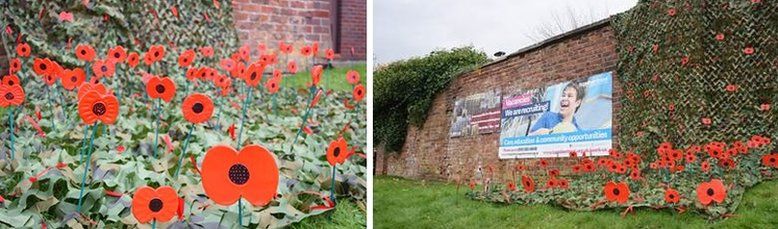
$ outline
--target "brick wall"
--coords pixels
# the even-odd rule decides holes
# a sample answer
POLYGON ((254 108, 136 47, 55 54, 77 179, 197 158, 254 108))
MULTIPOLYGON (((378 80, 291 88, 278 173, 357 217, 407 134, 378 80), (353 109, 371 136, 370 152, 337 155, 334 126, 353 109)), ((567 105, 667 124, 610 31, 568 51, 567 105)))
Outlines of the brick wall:
POLYGON ((341 34, 341 49, 335 51, 340 55, 339 60, 365 60, 366 42, 366 0, 361 0, 233 0, 233 13, 235 24, 241 43, 251 46, 254 51, 257 44, 263 43, 272 49, 276 49, 278 42, 282 40, 288 43, 294 43, 296 52, 303 45, 319 42, 320 48, 320 55, 324 55, 325 48, 334 48, 332 26, 335 21, 331 20, 334 2, 340 2, 340 17, 341 23, 338 27, 341 34), (351 47, 354 47, 355 55, 351 55, 351 47))
MULTIPOLYGON (((607 20, 597 24, 542 42, 539 46, 522 51, 518 54, 461 75, 442 93, 435 98, 422 129, 410 126, 402 152, 385 154, 377 146, 376 174, 386 174, 418 179, 430 179, 463 182, 474 176, 476 169, 490 165, 495 169, 495 179, 509 179, 515 165, 522 162, 528 165, 534 165, 537 159, 516 159, 502 160, 498 159, 499 133, 453 138, 448 137, 451 122, 453 106, 455 99, 482 92, 495 88, 500 88, 503 94, 516 92, 518 88, 535 88, 547 86, 561 82, 589 76, 606 71, 614 71, 618 58, 615 49, 616 40, 607 20)), ((621 93, 621 88, 614 72, 613 125, 614 137, 618 130, 619 100, 621 93)), ((567 159, 559 159, 557 165, 574 162, 567 159)), ((533 173, 545 173, 540 170, 534 170, 533 173)))

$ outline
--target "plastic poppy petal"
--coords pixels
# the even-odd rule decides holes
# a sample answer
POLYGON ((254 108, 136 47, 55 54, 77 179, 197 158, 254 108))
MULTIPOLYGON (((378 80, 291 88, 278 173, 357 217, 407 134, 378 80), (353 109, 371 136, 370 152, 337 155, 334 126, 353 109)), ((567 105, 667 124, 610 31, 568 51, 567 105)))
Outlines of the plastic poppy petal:
POLYGON ((703 182, 698 186, 696 191, 697 191, 698 200, 704 205, 707 205, 711 203, 712 199, 707 195, 707 191, 710 187, 709 183, 707 182, 703 182))
POLYGON ((244 165, 248 168, 250 176, 248 182, 244 185, 239 187, 241 190, 241 195, 250 203, 255 206, 263 206, 267 204, 276 196, 279 178, 279 174, 277 165, 275 159, 269 151, 260 145, 250 145, 243 148, 238 156, 238 162, 244 165))
POLYGON ((164 101, 169 102, 175 97, 176 90, 176 86, 174 82, 169 78, 166 77, 161 79, 161 83, 164 87, 165 89, 163 93, 161 93, 161 97, 164 101))
POLYGON ((203 189, 208 197, 216 203, 222 205, 227 206, 235 203, 240 197, 240 193, 235 184, 230 181, 229 176, 230 167, 237 162, 238 158, 237 151, 230 146, 220 145, 213 147, 207 151, 201 169, 203 189))
POLYGON ((183 101, 182 108, 182 112, 186 120, 192 123, 201 123, 206 121, 211 118, 214 109, 214 105, 211 99, 207 95, 197 93, 189 96, 183 101))
POLYGON ((133 196, 131 206, 131 211, 133 215, 139 223, 148 223, 153 219, 154 215, 149 208, 149 203, 154 197, 156 195, 154 190, 148 186, 144 186, 137 189, 136 190, 133 196))
POLYGON ((107 96, 103 97, 102 100, 106 108, 106 113, 98 118, 105 124, 111 125, 111 124, 115 123, 119 113, 119 105, 118 100, 115 96, 111 94, 107 94, 107 96))
POLYGON ((85 124, 92 124, 96 122, 98 118, 93 112, 93 105, 100 99, 100 95, 94 91, 89 91, 79 100, 78 104, 78 108, 79 116, 81 117, 85 124))
POLYGON ((162 186, 157 189, 156 192, 157 197, 162 201, 163 205, 161 210, 156 213, 155 220, 163 222, 168 221, 177 215, 178 205, 178 197, 176 191, 172 187, 168 186, 162 186))
POLYGON ((712 199, 718 203, 722 203, 725 199, 727 194, 726 193, 726 189, 724 185, 721 180, 717 179, 715 179, 710 182, 712 187, 715 191, 715 193, 712 198, 712 199))

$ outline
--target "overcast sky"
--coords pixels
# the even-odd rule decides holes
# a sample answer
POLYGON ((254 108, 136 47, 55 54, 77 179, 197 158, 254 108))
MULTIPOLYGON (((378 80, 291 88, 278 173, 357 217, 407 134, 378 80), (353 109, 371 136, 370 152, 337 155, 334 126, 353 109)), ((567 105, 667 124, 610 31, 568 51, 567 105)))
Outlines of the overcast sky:
POLYGON ((491 55, 498 51, 510 53, 543 40, 543 36, 540 28, 556 28, 555 21, 561 21, 566 27, 570 27, 569 18, 574 18, 587 24, 627 10, 636 4, 637 0, 430 0, 375 0, 373 12, 374 48, 375 62, 381 64, 408 58, 425 55, 436 49, 471 45, 491 55))

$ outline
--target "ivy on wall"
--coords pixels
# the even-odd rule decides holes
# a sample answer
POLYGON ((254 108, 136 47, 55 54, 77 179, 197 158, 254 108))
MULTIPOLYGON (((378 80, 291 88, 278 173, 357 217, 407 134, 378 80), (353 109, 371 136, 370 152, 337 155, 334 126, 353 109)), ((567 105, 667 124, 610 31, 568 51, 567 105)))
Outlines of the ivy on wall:
POLYGON ((450 82, 462 73, 488 62, 486 54, 471 47, 462 47, 448 50, 442 50, 436 51, 424 57, 394 62, 379 68, 374 73, 374 104, 375 132, 373 136, 375 145, 384 145, 387 152, 400 151, 404 143, 409 123, 415 126, 419 127, 424 123, 429 109, 435 96, 447 88, 450 82))

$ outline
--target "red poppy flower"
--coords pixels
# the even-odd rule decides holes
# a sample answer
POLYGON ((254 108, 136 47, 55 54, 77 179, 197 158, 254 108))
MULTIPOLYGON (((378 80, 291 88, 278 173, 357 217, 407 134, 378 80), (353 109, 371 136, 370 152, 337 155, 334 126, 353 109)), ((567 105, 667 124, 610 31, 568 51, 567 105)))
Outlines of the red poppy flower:
POLYGON ((743 49, 743 53, 747 55, 750 55, 754 53, 755 51, 754 47, 748 46, 747 47, 743 49))
POLYGON ((249 145, 240 150, 240 152, 229 146, 220 145, 210 148, 206 154, 202 166, 202 185, 205 192, 211 200, 221 205, 231 205, 237 201, 242 197, 248 200, 249 203, 256 206, 263 206, 267 204, 275 197, 279 179, 279 173, 277 165, 272 153, 263 147, 258 145, 249 145))
POLYGON ((556 177, 559 176, 560 173, 559 170, 555 169, 551 170, 548 170, 548 176, 552 177, 556 177))
POLYGON ((202 123, 210 119, 213 113, 214 105, 211 99, 205 94, 196 93, 191 95, 184 99, 182 106, 182 112, 186 120, 192 123, 202 123))
POLYGON ((778 167, 778 154, 765 154, 767 155, 763 155, 761 159, 762 165, 768 167, 778 167))
POLYGON ((569 181, 565 179, 557 179, 557 186, 562 189, 568 189, 569 187, 569 181))
POLYGON ((243 78, 248 86, 253 87, 257 86, 260 82, 262 78, 265 66, 259 63, 254 63, 249 66, 247 71, 245 73, 243 78))
POLYGON ((170 102, 175 96, 176 90, 176 86, 174 82, 170 78, 166 77, 159 77, 153 76, 155 77, 150 78, 146 86, 146 90, 150 98, 155 99, 160 98, 166 102, 170 102))
POLYGON ((232 72, 236 64, 236 62, 229 58, 225 58, 220 61, 220 67, 224 70, 230 72, 232 72))
POLYGON ((313 42, 311 46, 311 50, 312 54, 314 57, 318 55, 319 49, 319 43, 317 42, 313 42))
POLYGON ((243 45, 245 46, 240 47, 238 51, 240 58, 241 59, 248 62, 249 60, 250 62, 250 49, 248 45, 243 45))
POLYGON ((33 67, 34 72, 39 76, 47 76, 52 69, 52 66, 51 61, 47 58, 43 59, 39 58, 35 58, 34 60, 33 67))
POLYGON ((557 183, 556 178, 552 177, 548 180, 547 180, 546 184, 546 188, 548 189, 552 189, 556 187, 557 185, 557 183))
POLYGON ((539 167, 546 168, 548 166, 548 162, 544 159, 542 159, 538 161, 538 164, 541 166, 539 167))
POLYGON ((135 67, 139 64, 140 60, 139 54, 135 52, 130 52, 132 53, 129 53, 127 58, 127 62, 129 66, 134 68, 135 67))
POLYGON ((617 202, 621 204, 626 203, 629 198, 630 191, 628 186, 625 182, 620 183, 616 183, 610 180, 604 187, 604 193, 608 201, 617 202))
POLYGON ((522 184, 525 192, 527 193, 531 193, 535 191, 535 185, 534 180, 530 177, 526 175, 523 175, 522 178, 522 184))
POLYGON ((725 90, 729 92, 735 92, 737 89, 738 88, 737 85, 729 84, 730 85, 726 85, 725 90))
POLYGON ((17 54, 18 56, 23 57, 29 57, 31 53, 31 49, 29 45, 26 43, 19 43, 16 48, 17 54))
POLYGON ((100 84, 84 83, 79 86, 79 91, 78 89, 77 96, 78 100, 81 100, 87 93, 91 91, 95 91, 99 94, 106 94, 107 90, 103 84, 100 84))
POLYGON ((726 189, 722 181, 718 179, 713 179, 708 182, 702 182, 697 188, 697 193, 698 199, 703 205, 708 206, 711 202, 722 203, 725 199, 727 194, 726 189))
POLYGON ((725 39, 725 35, 722 33, 718 33, 717 35, 716 33, 715 39, 718 41, 723 41, 725 39))
POLYGON ((165 54, 165 50, 164 46, 160 45, 152 45, 149 49, 144 55, 144 62, 146 65, 150 65, 157 61, 159 61, 163 59, 165 54))
POLYGON ((615 159, 619 159, 621 157, 621 153, 620 155, 615 149, 609 149, 609 156, 614 158, 615 159))
POLYGON ((98 77, 111 77, 114 75, 115 71, 115 63, 112 61, 108 59, 104 60, 95 60, 92 66, 92 72, 93 70, 95 76, 98 77))
POLYGON ((188 68, 185 74, 186 79, 192 81, 196 80, 198 78, 197 75, 199 68, 198 68, 190 67, 192 68, 188 68))
POLYGON ((639 170, 638 170, 635 169, 630 172, 630 178, 633 180, 637 180, 641 179, 641 174, 639 170))
POLYGON ((99 120, 103 123, 110 125, 114 123, 119 113, 119 103, 115 96, 111 93, 100 94, 95 90, 91 90, 84 95, 78 102, 78 108, 79 116, 81 117, 85 124, 92 124, 99 120))
POLYGON ((210 46, 204 46, 206 47, 201 47, 199 50, 202 56, 207 57, 212 57, 214 55, 214 51, 212 47, 210 46))
POLYGON ((191 65, 193 62, 196 56, 194 55, 196 55, 194 51, 190 49, 186 50, 183 53, 179 55, 178 62, 179 66, 183 67, 187 67, 191 65))
POLYGON ((512 191, 516 191, 517 188, 515 184, 516 183, 510 182, 506 185, 507 189, 507 190, 512 191))
POLYGON ((312 83, 314 86, 318 84, 322 75, 323 71, 323 67, 320 65, 316 65, 311 71, 312 79, 312 83))
POLYGON ((325 58, 331 61, 334 60, 335 56, 335 53, 333 49, 327 49, 325 52, 325 58))
POLYGON ((701 118, 702 124, 707 125, 711 125, 712 122, 710 118, 703 118, 702 119, 701 118))
POLYGON ((107 58, 109 60, 115 63, 120 63, 124 62, 127 57, 127 55, 126 51, 123 47, 119 45, 120 46, 116 46, 108 51, 107 58))
POLYGON ((706 173, 710 170, 710 166, 709 162, 705 161, 701 163, 701 170, 706 173))
POLYGON ((667 12, 669 16, 675 16, 676 14, 676 9, 674 8, 669 8, 667 12))
POLYGON ((665 199, 666 203, 678 203, 680 200, 680 195, 677 190, 670 188, 669 188, 665 190, 665 199))
POLYGON ((76 48, 76 57, 81 60, 89 62, 93 61, 95 57, 95 51, 93 47, 87 44, 79 44, 76 48))
POLYGON ((363 85, 360 84, 355 87, 352 93, 353 96, 355 101, 359 102, 360 101, 364 98, 365 94, 364 90, 365 90, 363 85))
POLYGON ((346 78, 348 82, 348 83, 353 85, 359 83, 360 79, 360 76, 358 72, 354 70, 347 71, 346 78))
POLYGON ((16 75, 10 74, 12 75, 6 75, 1 78, 0 85, 12 86, 20 84, 20 80, 16 75))
POLYGON ((695 154, 693 153, 687 153, 685 157, 687 163, 691 163, 695 162, 697 158, 695 154))
POLYGON ((300 50, 301 55, 302 55, 306 57, 311 55, 312 53, 311 47, 309 46, 303 46, 300 50))
POLYGON ((9 65, 9 69, 11 74, 13 74, 17 72, 21 69, 21 62, 19 58, 14 58, 10 60, 9 65))
POLYGON ((725 158, 727 159, 720 159, 718 165, 719 163, 719 166, 728 170, 731 170, 735 168, 736 166, 736 165, 733 159, 729 158, 725 158))
POLYGON ((279 77, 273 77, 265 83, 265 86, 269 93, 272 94, 276 93, 279 90, 280 86, 281 78, 279 77))
POLYGON ((296 62, 294 60, 290 60, 287 65, 287 71, 292 74, 296 74, 298 69, 297 66, 296 62))
POLYGON ((469 188, 472 190, 474 190, 476 186, 476 185, 475 181, 471 180, 469 184, 469 188))
POLYGON ((0 107, 17 106, 21 105, 25 99, 25 92, 20 84, 16 84, 11 86, 6 84, 2 84, 4 85, 0 85, 0 95, 3 95, 0 98, 0 107))
POLYGON ((344 163, 348 158, 350 156, 348 150, 348 145, 346 141, 341 137, 336 140, 331 142, 327 150, 326 157, 329 164, 333 166, 344 163))
POLYGON ((50 69, 47 74, 43 76, 44 80, 45 83, 50 86, 54 84, 58 80, 60 79, 62 71, 63 71, 62 67, 56 62, 55 61, 51 61, 49 67, 50 69))
POLYGON ((288 45, 286 44, 282 41, 280 41, 279 44, 279 49, 282 53, 289 54, 293 52, 293 47, 292 45, 288 45))
POLYGON ((131 209, 133 216, 137 219, 139 223, 147 223, 153 220, 163 222, 171 220, 176 214, 178 207, 178 197, 176 192, 171 186, 163 186, 156 189, 153 189, 147 186, 144 186, 137 189, 132 199, 132 205, 131 209))

